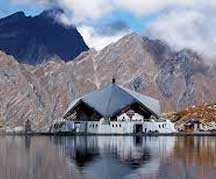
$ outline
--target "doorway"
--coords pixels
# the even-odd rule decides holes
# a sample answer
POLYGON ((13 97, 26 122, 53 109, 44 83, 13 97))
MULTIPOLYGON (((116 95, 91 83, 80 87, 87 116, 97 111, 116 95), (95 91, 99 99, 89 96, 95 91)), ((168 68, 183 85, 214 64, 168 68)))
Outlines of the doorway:
POLYGON ((143 133, 143 125, 141 124, 135 124, 135 128, 134 132, 135 134, 139 134, 143 133))

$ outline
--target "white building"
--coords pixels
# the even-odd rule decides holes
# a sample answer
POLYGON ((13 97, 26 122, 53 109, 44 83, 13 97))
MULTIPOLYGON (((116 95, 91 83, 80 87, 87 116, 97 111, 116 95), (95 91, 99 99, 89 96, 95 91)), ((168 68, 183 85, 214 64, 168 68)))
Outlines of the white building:
POLYGON ((158 101, 150 97, 148 97, 118 85, 117 86, 114 82, 103 89, 94 91, 73 101, 64 114, 63 119, 55 121, 52 126, 51 131, 56 132, 72 132, 76 133, 99 134, 133 134, 156 133, 171 133, 176 132, 173 125, 170 121, 166 120, 159 119, 160 111, 160 105, 158 101))

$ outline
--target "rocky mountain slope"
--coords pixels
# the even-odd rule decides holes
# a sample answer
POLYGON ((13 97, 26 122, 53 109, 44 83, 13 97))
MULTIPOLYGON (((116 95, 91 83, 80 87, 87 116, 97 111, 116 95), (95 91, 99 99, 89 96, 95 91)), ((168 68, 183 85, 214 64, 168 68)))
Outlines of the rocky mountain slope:
POLYGON ((182 109, 185 107, 197 104, 202 104, 205 102, 216 102, 216 72, 214 66, 206 64, 204 59, 195 52, 185 49, 178 52, 173 51, 168 45, 158 40, 151 40, 147 38, 143 38, 136 34, 131 34, 126 36, 118 42, 109 46, 97 53, 95 59, 96 73, 100 86, 102 86, 110 81, 113 76, 115 76, 118 83, 133 89, 144 94, 155 97, 161 101, 163 111, 169 111, 182 109))
POLYGON ((52 120, 62 115, 71 100, 90 91, 104 86, 111 82, 111 78, 115 77, 118 84, 128 87, 141 93, 147 95, 154 97, 160 100, 163 112, 180 110, 188 106, 206 103, 215 103, 216 99, 216 70, 215 66, 204 63, 205 59, 200 56, 196 53, 190 50, 184 50, 177 52, 173 51, 168 45, 158 40, 151 40, 140 36, 136 34, 129 34, 116 43, 111 44, 102 50, 98 52, 93 49, 82 53, 72 61, 68 62, 54 58, 45 63, 35 66, 20 64, 11 56, 6 55, 3 51, 0 54, 0 120, 3 126, 21 126, 26 119, 32 120, 34 128, 46 129, 52 120))
POLYGON ((63 11, 56 9, 48 10, 43 12, 37 16, 32 17, 30 16, 27 17, 23 12, 18 12, 2 19, 0 19, 0 49, 8 54, 13 55, 19 62, 33 65, 41 63, 51 57, 55 56, 59 57, 65 61, 68 61, 78 56, 82 52, 88 50, 88 48, 84 41, 82 37, 75 27, 71 26, 66 26, 57 21, 56 18, 63 11))
POLYGON ((192 106, 185 109, 181 111, 176 112, 172 112, 164 114, 164 117, 168 118, 176 124, 176 128, 180 129, 184 129, 184 124, 185 124, 193 119, 198 120, 202 123, 203 127, 205 126, 205 129, 208 130, 216 129, 216 104, 203 104, 205 105, 196 106, 192 106))
POLYGON ((62 115, 67 106, 73 98, 83 94, 90 90, 95 89, 95 85, 82 75, 78 76, 74 74, 76 70, 72 70, 72 65, 68 64, 66 65, 64 61, 57 61, 53 60, 37 66, 33 66, 20 64, 11 56, 7 56, 4 52, 0 52, 0 122, 1 126, 8 126, 12 127, 19 126, 23 126, 25 120, 30 119, 33 124, 33 128, 37 128, 46 129, 47 125, 54 119, 62 115))

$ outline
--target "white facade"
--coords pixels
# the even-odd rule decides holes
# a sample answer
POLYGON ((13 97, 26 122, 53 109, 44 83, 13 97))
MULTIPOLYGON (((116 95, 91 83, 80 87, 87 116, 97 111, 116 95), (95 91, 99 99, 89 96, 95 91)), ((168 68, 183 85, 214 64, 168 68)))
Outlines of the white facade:
POLYGON ((143 119, 143 118, 140 114, 135 113, 131 119, 125 114, 122 115, 117 118, 117 121, 105 121, 103 117, 100 121, 66 121, 65 119, 65 122, 61 121, 60 123, 62 123, 59 127, 55 127, 53 131, 58 132, 73 132, 78 133, 97 134, 136 134, 159 133, 163 133, 161 134, 168 133, 172 133, 176 132, 175 127, 174 129, 174 124, 172 123, 168 120, 157 120, 157 121, 152 119, 148 120, 143 119))

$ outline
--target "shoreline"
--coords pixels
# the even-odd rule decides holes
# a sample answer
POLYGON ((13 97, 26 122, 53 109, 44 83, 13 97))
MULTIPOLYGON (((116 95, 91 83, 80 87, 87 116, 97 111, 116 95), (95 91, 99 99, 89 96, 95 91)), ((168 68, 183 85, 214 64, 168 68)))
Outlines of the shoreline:
POLYGON ((154 133, 130 134, 95 134, 77 133, 69 133, 63 132, 59 133, 41 132, 34 132, 30 133, 4 133, 0 134, 0 136, 35 136, 143 136, 143 137, 147 136, 151 137, 170 136, 215 136, 216 138, 216 133, 203 132, 195 133, 185 133, 181 132, 173 133, 164 133, 162 134, 154 133))

